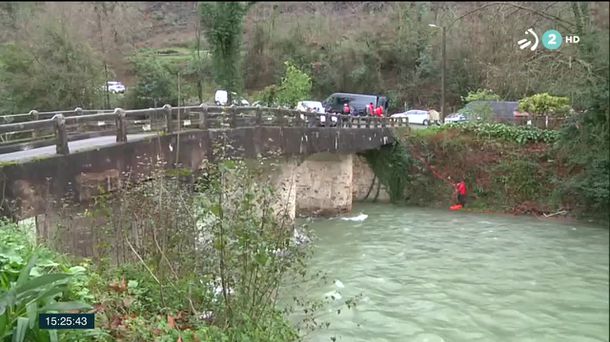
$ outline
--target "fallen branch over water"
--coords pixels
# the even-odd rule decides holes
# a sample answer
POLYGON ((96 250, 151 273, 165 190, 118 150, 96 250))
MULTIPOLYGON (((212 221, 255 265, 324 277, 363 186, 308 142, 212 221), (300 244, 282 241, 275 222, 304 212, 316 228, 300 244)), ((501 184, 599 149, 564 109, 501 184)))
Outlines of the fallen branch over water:
POLYGON ((561 210, 557 212, 552 214, 547 215, 546 213, 543 213, 544 216, 548 218, 548 217, 552 217, 558 215, 563 215, 567 214, 567 211, 565 210, 561 210))

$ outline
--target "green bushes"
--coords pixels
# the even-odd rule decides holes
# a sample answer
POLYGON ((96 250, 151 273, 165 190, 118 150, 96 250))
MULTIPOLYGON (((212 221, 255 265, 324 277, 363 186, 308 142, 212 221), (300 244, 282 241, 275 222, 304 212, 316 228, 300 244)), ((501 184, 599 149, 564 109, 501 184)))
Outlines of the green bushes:
POLYGON ((289 62, 285 62, 286 70, 283 78, 277 93, 277 100, 279 104, 291 107, 295 107, 298 101, 307 100, 310 96, 312 85, 311 79, 308 75, 293 64, 289 62))
POLYGON ((552 96, 547 93, 540 94, 536 94, 520 100, 519 103, 519 110, 532 114, 539 115, 564 116, 568 114, 570 110, 569 104, 570 102, 569 98, 565 97, 552 96))
POLYGON ((493 92, 491 89, 479 89, 475 91, 470 91, 466 97, 462 99, 465 103, 467 103, 475 101, 497 101, 501 100, 501 97, 493 92))
POLYGON ((587 97, 589 101, 588 110, 583 114, 572 117, 564 126, 560 132, 560 137, 555 150, 560 160, 566 165, 566 169, 570 170, 570 177, 559 189, 562 197, 569 199, 573 207, 589 217, 595 217, 607 223, 609 219, 608 214, 610 207, 610 186, 609 182, 610 166, 610 124, 608 120, 610 110, 609 103, 608 81, 602 79, 596 84, 592 84, 587 90, 587 97))
POLYGON ((81 301, 87 301, 93 298, 86 287, 87 283, 86 268, 82 266, 71 266, 61 261, 61 257, 45 249, 33 245, 25 232, 12 224, 0 222, 0 340, 5 341, 11 339, 16 342, 29 341, 59 341, 61 336, 67 335, 53 330, 40 330, 38 326, 38 313, 65 312, 71 310, 78 310, 89 309, 92 307, 81 301))
POLYGON ((130 58, 135 70, 138 80, 137 85, 128 91, 124 99, 124 108, 140 108, 159 107, 165 104, 177 105, 177 93, 174 78, 168 68, 168 65, 161 60, 153 51, 143 50, 130 58))
POLYGON ((363 154, 369 165, 382 184, 385 186, 390 196, 390 200, 394 203, 402 202, 406 199, 405 192, 407 188, 407 184, 411 181, 411 177, 408 171, 411 167, 413 162, 408 152, 401 143, 396 143, 390 146, 385 146, 378 150, 371 150, 364 153, 363 154))
POLYGON ((492 184, 490 188, 493 199, 507 206, 508 208, 513 207, 527 201, 546 201, 550 191, 550 186, 552 183, 552 178, 545 174, 539 163, 525 159, 506 159, 489 169, 492 176, 492 184))
POLYGON ((452 123, 433 129, 440 130, 454 129, 466 133, 471 133, 479 137, 499 139, 520 144, 537 143, 553 143, 559 139, 559 132, 551 130, 542 130, 537 128, 513 126, 500 123, 469 123, 465 124, 457 123, 452 123))
POLYGON ((295 107, 298 101, 306 100, 311 96, 312 84, 311 77, 305 72, 293 64, 292 62, 286 61, 284 64, 286 68, 280 84, 279 86, 273 84, 266 87, 257 94, 256 99, 267 106, 271 106, 282 105, 291 107, 295 107))
POLYGON ((103 85, 102 66, 97 55, 87 43, 76 39, 74 34, 68 35, 62 24, 53 24, 43 25, 34 32, 30 45, 20 41, 14 44, 0 46, 0 96, 4 99, 0 105, 0 113, 12 114, 17 113, 26 113, 33 109, 40 111, 60 110, 73 109, 77 107, 88 108, 96 108, 102 105, 99 95, 100 89, 103 85))

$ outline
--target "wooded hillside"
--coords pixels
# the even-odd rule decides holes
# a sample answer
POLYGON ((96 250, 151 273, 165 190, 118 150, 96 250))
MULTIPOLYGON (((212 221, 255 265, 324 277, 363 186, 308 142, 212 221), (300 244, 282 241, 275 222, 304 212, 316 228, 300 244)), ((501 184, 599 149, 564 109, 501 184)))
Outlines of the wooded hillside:
MULTIPOLYGON (((377 93, 388 94, 394 107, 440 106, 441 32, 428 24, 447 25, 447 100, 452 111, 460 107, 469 90, 491 89, 503 99, 515 100, 541 91, 569 97, 577 107, 582 100, 581 89, 595 75, 608 75, 608 3, 532 2, 499 3, 495 2, 420 2, 416 3, 398 2, 302 2, 288 3, 258 2, 250 7, 245 17, 241 54, 245 61, 240 67, 244 94, 254 99, 257 92, 272 84, 278 84, 284 71, 284 61, 291 61, 311 75, 313 96, 321 100, 334 91, 377 93), (531 26, 540 36, 548 29, 556 29, 564 35, 577 33, 582 39, 578 45, 563 45, 559 51, 548 51, 541 46, 535 51, 519 50, 516 43, 531 26)), ((35 54, 53 50, 60 51, 70 45, 93 50, 97 67, 70 69, 84 78, 116 78, 131 87, 136 86, 142 69, 142 59, 134 61, 134 55, 141 49, 153 49, 145 63, 168 65, 168 74, 175 74, 170 86, 176 88, 177 73, 182 76, 182 101, 197 98, 196 80, 201 79, 203 98, 209 100, 217 86, 212 79, 214 65, 208 59, 209 47, 203 35, 198 34, 200 16, 197 3, 164 2, 118 3, 105 2, 87 3, 12 3, 0 4, 0 38, 5 44, 13 42, 12 58, 27 51, 35 54), (50 33, 62 38, 63 45, 49 38, 50 33), (199 57, 195 51, 197 36, 201 38, 199 57)), ((4 72, 2 88, 14 88, 14 73, 4 72)), ((28 85, 33 80, 30 76, 19 89, 32 89, 56 87, 51 84, 28 85)), ((57 59, 38 62, 55 64, 43 67, 67 73, 57 59)), ((3 105, 3 111, 25 111, 31 108, 3 105)), ((79 96, 71 96, 76 100, 50 105, 73 107, 79 96)))

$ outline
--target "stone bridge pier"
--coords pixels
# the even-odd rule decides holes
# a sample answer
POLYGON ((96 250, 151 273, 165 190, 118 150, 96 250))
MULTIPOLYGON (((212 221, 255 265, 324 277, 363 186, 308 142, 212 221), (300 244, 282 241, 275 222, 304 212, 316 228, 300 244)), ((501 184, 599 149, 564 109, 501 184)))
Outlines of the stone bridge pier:
POLYGON ((296 211, 298 215, 309 216, 327 216, 350 212, 352 208, 352 178, 353 154, 342 154, 320 153, 310 156, 301 163, 296 171, 296 186, 297 192, 296 211))
MULTIPOLYGON (((295 156, 279 158, 265 164, 264 169, 265 178, 270 178, 270 185, 275 189, 275 195, 273 207, 275 213, 286 215, 287 223, 292 224, 297 217, 310 216, 331 216, 351 212, 354 188, 352 180, 353 168, 353 158, 358 158, 351 154, 338 154, 323 152, 304 157, 295 156)), ((248 160, 255 167, 259 167, 256 160, 248 160)))
MULTIPOLYGON (((280 167, 274 174, 275 180, 274 185, 278 194, 277 204, 286 210, 291 220, 301 216, 333 216, 351 212, 353 202, 365 200, 368 194, 370 199, 374 195, 370 189, 377 186, 378 182, 371 169, 363 158, 355 154, 345 154, 322 152, 302 158, 294 157, 282 159, 279 163, 280 167)), ((389 201, 389 196, 384 187, 380 186, 378 201, 389 201)))

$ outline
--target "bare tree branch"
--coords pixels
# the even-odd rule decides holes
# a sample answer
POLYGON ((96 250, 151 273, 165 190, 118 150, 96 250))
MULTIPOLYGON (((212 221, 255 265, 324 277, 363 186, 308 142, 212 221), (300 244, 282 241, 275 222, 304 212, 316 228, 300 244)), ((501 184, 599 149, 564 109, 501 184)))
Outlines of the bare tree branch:
POLYGON ((560 24, 562 28, 566 29, 568 31, 572 30, 574 24, 561 18, 555 16, 542 11, 523 6, 522 5, 510 2, 491 2, 493 3, 488 3, 468 12, 465 14, 453 20, 447 27, 451 26, 456 22, 470 15, 489 7, 501 5, 506 5, 514 7, 520 10, 528 11, 537 15, 556 22, 560 24))

